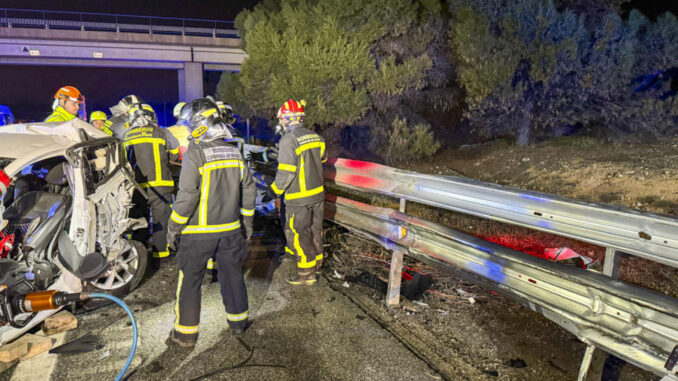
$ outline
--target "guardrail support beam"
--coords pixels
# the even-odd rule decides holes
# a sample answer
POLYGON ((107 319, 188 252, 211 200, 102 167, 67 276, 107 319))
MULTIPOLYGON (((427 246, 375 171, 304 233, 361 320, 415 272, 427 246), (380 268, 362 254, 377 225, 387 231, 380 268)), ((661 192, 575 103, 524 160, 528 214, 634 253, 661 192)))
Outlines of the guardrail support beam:
POLYGON ((594 352, 596 348, 592 345, 588 345, 585 351, 582 361, 577 381, 586 381, 588 371, 592 361, 594 352))
POLYGON ((608 247, 606 249, 604 262, 603 267, 603 274, 610 277, 617 280, 622 256, 622 254, 616 251, 616 249, 608 247))
POLYGON ((389 279, 385 303, 388 308, 398 307, 399 302, 401 282, 404 252, 394 249, 391 261, 390 268, 389 279))

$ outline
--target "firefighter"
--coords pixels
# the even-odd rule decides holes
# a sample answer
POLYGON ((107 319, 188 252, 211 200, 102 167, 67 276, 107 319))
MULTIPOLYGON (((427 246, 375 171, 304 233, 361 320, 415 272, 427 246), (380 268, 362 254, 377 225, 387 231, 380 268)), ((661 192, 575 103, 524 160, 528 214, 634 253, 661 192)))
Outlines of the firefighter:
POLYGON ((240 151, 232 144, 226 141, 232 137, 213 102, 205 97, 187 103, 182 109, 181 117, 189 127, 191 140, 183 159, 178 193, 169 223, 168 242, 173 247, 175 236, 182 234, 177 255, 179 270, 175 309, 176 317, 174 328, 170 334, 170 340, 183 346, 194 346, 198 337, 201 293, 200 289, 208 260, 214 256, 219 268, 218 276, 228 323, 233 334, 242 334, 248 326, 248 307, 247 294, 242 268, 246 255, 245 239, 249 239, 252 235, 256 190, 250 171, 245 165, 240 151))
POLYGON ((323 259, 322 230, 324 202, 323 173, 322 165, 327 159, 326 147, 323 137, 302 126, 302 122, 304 115, 304 101, 300 102, 290 99, 280 108, 281 122, 285 132, 279 143, 278 168, 275 179, 270 187, 277 196, 284 196, 286 252, 296 257, 298 272, 287 279, 288 283, 295 285, 312 285, 316 283, 315 273, 320 268, 323 259))
POLYGON ((93 111, 90 116, 90 123, 96 128, 106 133, 107 135, 112 136, 113 132, 104 125, 107 120, 107 117, 105 113, 101 111, 93 111))
POLYGON ((140 96, 134 95, 129 95, 122 98, 117 105, 110 107, 112 117, 104 123, 104 126, 112 132, 114 136, 122 140, 124 140, 127 129, 127 125, 129 117, 128 112, 130 106, 144 103, 140 96))
POLYGON ((54 95, 55 100, 52 106, 53 112, 43 122, 67 122, 77 117, 80 110, 84 103, 84 97, 78 89, 72 86, 63 86, 54 95))
MULTIPOLYGON (((135 170, 136 179, 140 186, 145 189, 147 196, 147 201, 140 192, 135 192, 133 199, 135 205, 130 214, 135 218, 142 217, 148 218, 149 206, 151 214, 151 242, 153 257, 156 261, 170 256, 166 238, 167 224, 171 211, 172 194, 174 190, 174 182, 171 176, 169 164, 170 160, 175 160, 178 156, 178 142, 168 133, 157 125, 157 121, 154 110, 148 104, 132 104, 127 112, 129 116, 129 128, 124 137, 124 144, 129 162, 135 170)), ((145 243, 147 237, 140 237, 137 232, 138 239, 145 243)))

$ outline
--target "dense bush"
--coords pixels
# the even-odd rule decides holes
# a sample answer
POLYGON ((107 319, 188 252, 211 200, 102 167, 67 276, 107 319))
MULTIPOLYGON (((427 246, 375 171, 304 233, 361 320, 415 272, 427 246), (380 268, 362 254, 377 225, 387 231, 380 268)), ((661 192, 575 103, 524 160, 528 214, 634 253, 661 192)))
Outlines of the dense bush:
POLYGON ((634 10, 626 22, 612 10, 599 16, 599 23, 587 23, 585 14, 578 14, 567 8, 558 10, 550 0, 522 0, 511 3, 492 0, 467 0, 454 2, 450 7, 453 17, 451 42, 460 80, 467 92, 468 108, 466 114, 471 126, 486 136, 515 135, 519 145, 529 144, 536 135, 559 135, 579 126, 595 129, 598 133, 623 139, 674 134, 678 120, 677 98, 667 74, 678 68, 678 23, 674 15, 666 14, 653 23, 634 10))
POLYGON ((393 163, 412 161, 422 157, 427 157, 432 155, 440 148, 441 144, 433 138, 430 125, 426 124, 419 124, 415 126, 409 126, 405 119, 396 118, 393 122, 389 137, 389 143, 385 155, 386 160, 393 163))
POLYGON ((241 12, 235 22, 248 56, 238 74, 223 74, 217 94, 238 109, 240 114, 271 119, 282 102, 290 98, 307 99, 307 124, 322 132, 329 140, 346 142, 354 149, 359 148, 378 153, 390 162, 430 155, 438 149, 434 135, 459 124, 447 117, 462 107, 464 123, 473 133, 487 137, 514 136, 521 146, 540 138, 582 131, 623 140, 674 135, 678 124, 678 21, 670 12, 653 21, 632 10, 624 20, 618 13, 625 0, 455 0, 444 3, 436 0, 265 0, 253 9, 241 12))

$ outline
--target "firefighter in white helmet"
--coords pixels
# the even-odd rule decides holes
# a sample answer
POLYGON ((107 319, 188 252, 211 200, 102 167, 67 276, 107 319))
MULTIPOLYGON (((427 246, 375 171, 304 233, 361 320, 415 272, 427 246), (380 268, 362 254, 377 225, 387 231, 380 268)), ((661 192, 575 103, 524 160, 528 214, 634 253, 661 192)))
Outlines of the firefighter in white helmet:
POLYGON ((183 346, 194 346, 198 337, 200 314, 200 294, 201 282, 205 274, 208 260, 214 256, 219 268, 218 275, 228 323, 234 335, 243 333, 248 325, 248 306, 247 293, 242 270, 242 265, 247 255, 245 241, 252 234, 256 189, 252 176, 236 146, 227 140, 232 137, 226 123, 222 120, 217 107, 211 99, 201 98, 188 103, 182 108, 180 118, 188 127, 191 134, 191 140, 183 159, 178 192, 170 219, 168 231, 168 243, 173 246, 175 237, 181 234, 177 257, 179 272, 176 306, 176 320, 169 339, 183 346))

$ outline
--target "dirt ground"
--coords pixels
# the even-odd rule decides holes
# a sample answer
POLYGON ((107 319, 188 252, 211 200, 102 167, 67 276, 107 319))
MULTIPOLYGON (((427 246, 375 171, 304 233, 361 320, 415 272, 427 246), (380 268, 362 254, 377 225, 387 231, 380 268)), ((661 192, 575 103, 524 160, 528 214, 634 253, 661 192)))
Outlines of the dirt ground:
MULTIPOLYGON (((434 364, 437 357, 443 373, 454 379, 464 373, 459 366, 443 359, 461 357, 484 377, 503 380, 557 380, 576 379, 585 346, 575 337, 533 311, 501 296, 411 260, 410 266, 434 275, 436 282, 419 302, 405 301, 399 309, 389 310, 383 306, 383 294, 362 284, 351 283, 349 288, 336 286, 374 316, 383 316, 382 324, 403 329, 403 340, 413 340, 412 345, 421 340, 424 356, 434 364)), ((531 147, 519 148, 505 141, 500 141, 444 150, 431 159, 412 163, 401 163, 398 167, 423 173, 463 176, 517 188, 554 194, 591 202, 608 203, 659 214, 678 215, 678 169, 674 163, 678 157, 678 139, 647 145, 611 144, 585 137, 557 138, 531 147)), ((408 212, 481 237, 511 236, 516 238, 529 237, 547 247, 569 247, 582 254, 598 260, 601 267, 604 257, 604 248, 561 237, 420 205, 408 204, 408 212)), ((329 277, 352 275, 365 271, 378 275, 383 281, 387 279, 389 254, 378 246, 357 236, 330 232, 326 241, 331 243, 328 253, 334 254, 329 277)), ((622 261, 620 273, 621 280, 678 297, 678 270, 637 258, 627 258, 622 261)), ((621 374, 621 380, 653 380, 655 376, 627 364, 621 374)), ((477 375, 462 378, 476 379, 477 375)))
MULTIPOLYGON (((386 282, 388 277, 388 264, 390 254, 374 243, 362 237, 335 227, 328 230, 326 240, 330 245, 326 251, 330 256, 324 273, 331 286, 346 295, 424 360, 443 377, 450 380, 576 380, 585 347, 577 338, 541 315, 509 299, 431 267, 406 258, 406 265, 422 273, 433 275, 435 282, 418 301, 410 301, 401 297, 400 308, 386 309, 383 293, 364 283, 344 281, 366 271, 386 282)), ((630 365, 624 365, 619 381, 658 380, 656 376, 630 365)), ((602 374, 602 362, 591 369, 590 375, 602 374)))

